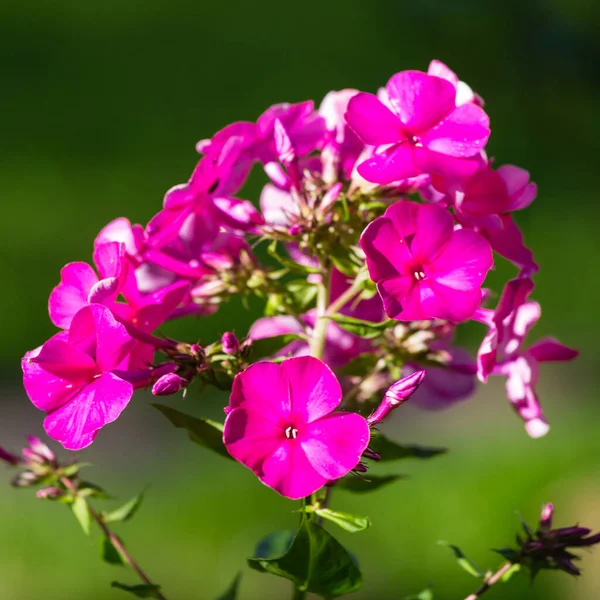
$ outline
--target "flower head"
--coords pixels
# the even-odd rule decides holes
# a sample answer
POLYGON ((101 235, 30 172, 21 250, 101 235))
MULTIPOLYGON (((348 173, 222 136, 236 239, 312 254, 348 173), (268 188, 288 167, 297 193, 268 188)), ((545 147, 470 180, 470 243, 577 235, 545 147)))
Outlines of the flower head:
POLYGON ((365 419, 356 413, 332 413, 341 402, 342 392, 338 379, 324 363, 313 357, 289 358, 280 364, 262 362, 253 364, 235 378, 224 428, 224 444, 231 455, 254 472, 262 482, 284 496, 294 499, 306 497, 330 481, 344 476, 356 466, 369 441, 369 428, 365 419))
POLYGON ((389 81, 386 87, 387 106, 373 94, 359 93, 350 100, 346 117, 348 124, 365 144, 379 147, 373 156, 357 166, 359 174, 367 180, 381 185, 431 172, 453 174, 467 172, 476 165, 466 165, 463 159, 477 156, 484 147, 490 134, 488 117, 481 107, 469 102, 457 106, 457 88, 446 79, 417 71, 406 71, 395 74, 389 81))
POLYGON ((365 253, 370 276, 376 282, 387 316, 404 321, 437 318, 453 321, 463 321, 469 318, 479 306, 482 298, 481 286, 493 262, 492 251, 486 240, 475 232, 465 229, 455 230, 452 216, 447 210, 435 205, 422 205, 407 201, 399 201, 389 207, 384 215, 374 220, 364 231, 361 238, 361 246, 365 253))

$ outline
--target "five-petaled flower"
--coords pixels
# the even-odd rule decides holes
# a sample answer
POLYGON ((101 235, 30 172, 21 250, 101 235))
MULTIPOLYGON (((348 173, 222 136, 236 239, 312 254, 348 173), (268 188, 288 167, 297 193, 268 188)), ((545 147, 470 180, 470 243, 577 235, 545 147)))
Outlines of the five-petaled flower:
POLYGON ((253 364, 235 378, 228 408, 223 437, 226 448, 233 457, 253 471, 262 482, 284 496, 295 499, 308 496, 330 481, 344 476, 358 464, 362 453, 366 448, 370 437, 367 421, 356 413, 333 412, 341 403, 342 393, 339 382, 328 366, 316 358, 307 356, 287 359, 280 364, 261 362, 253 364))
POLYGON ((370 276, 376 283, 388 317, 404 321, 438 318, 455 322, 467 320, 479 306, 482 298, 481 286, 493 262, 492 251, 488 242, 476 232, 465 229, 455 230, 453 218, 448 211, 436 205, 422 205, 407 201, 398 201, 387 209, 384 215, 374 220, 364 231, 361 238, 361 246, 365 253, 370 276))

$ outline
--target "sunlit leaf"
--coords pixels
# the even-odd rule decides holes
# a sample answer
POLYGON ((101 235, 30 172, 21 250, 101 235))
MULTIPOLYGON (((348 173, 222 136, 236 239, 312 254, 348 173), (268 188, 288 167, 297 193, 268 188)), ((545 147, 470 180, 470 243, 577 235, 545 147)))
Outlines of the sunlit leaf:
POLYGON ((320 517, 336 524, 343 529, 352 533, 362 531, 363 531, 372 525, 368 517, 348 513, 334 510, 327 508, 323 508, 319 509, 315 509, 314 513, 320 517))
POLYGON ((460 567, 464 569, 466 572, 475 577, 481 578, 484 574, 462 551, 458 546, 454 545, 440 539, 437 544, 450 548, 454 555, 460 567))
POLYGON ((446 453, 447 449, 442 448, 428 447, 412 444, 402 444, 389 439, 378 431, 373 430, 371 434, 371 439, 369 443, 369 447, 380 456, 382 462, 409 458, 428 459, 446 453))
POLYGON ((131 499, 120 507, 112 511, 103 513, 103 520, 106 522, 114 522, 125 521, 131 518, 139 508, 143 499, 143 492, 131 499))
POLYGON ((336 539, 311 519, 305 517, 288 550, 282 556, 267 558, 254 557, 248 560, 249 566, 257 571, 270 573, 291 580, 299 590, 312 592, 325 597, 335 597, 358 590, 362 585, 362 575, 351 556, 336 539))
POLYGON ((113 565, 125 565, 126 563, 125 559, 119 551, 108 537, 104 537, 100 539, 100 550, 102 559, 106 562, 113 565))
POLYGON ((160 599, 160 586, 145 584, 132 586, 113 581, 111 584, 112 587, 128 592, 139 598, 151 598, 160 599))
POLYGON ((222 595, 218 596, 215 600, 236 600, 238 595, 238 590, 242 575, 238 573, 229 587, 222 595))
POLYGON ((76 496, 74 500, 71 505, 72 512, 78 521, 86 535, 89 535, 91 527, 91 517, 88 504, 84 498, 80 496, 76 496))

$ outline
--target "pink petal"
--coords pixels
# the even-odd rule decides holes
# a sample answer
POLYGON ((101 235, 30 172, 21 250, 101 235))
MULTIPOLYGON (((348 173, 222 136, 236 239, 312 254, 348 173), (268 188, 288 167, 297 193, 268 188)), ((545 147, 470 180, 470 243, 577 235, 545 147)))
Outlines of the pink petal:
POLYGON ((358 93, 350 99, 345 117, 348 124, 363 142, 370 145, 381 145, 395 143, 406 139, 401 122, 375 95, 367 93, 358 93))
POLYGON ((390 318, 406 321, 426 319, 430 316, 422 309, 421 302, 420 287, 412 275, 408 275, 383 281, 377 284, 377 288, 382 300, 385 312, 390 318))
POLYGON ((427 74, 430 75, 442 78, 448 81, 456 88, 459 82, 458 76, 446 65, 440 61, 436 60, 432 60, 428 67, 427 74))
POLYGON ((359 164, 357 168, 359 174, 367 181, 381 185, 387 185, 400 180, 415 177, 423 172, 415 164, 413 153, 413 147, 407 143, 394 146, 382 152, 376 154, 359 164))
POLYGON ((474 216, 478 216, 492 214, 498 214, 504 212, 508 209, 510 202, 505 182, 499 174, 490 168, 485 168, 479 170, 467 183, 464 190, 464 197, 461 201, 457 203, 460 210, 474 216))
POLYGON ((96 365, 94 359, 76 346, 68 344, 66 341, 52 338, 43 345, 36 356, 30 357, 30 361, 35 363, 41 367, 46 372, 74 383, 81 383, 91 380, 97 372, 96 365))
POLYGON ((299 440, 286 438, 284 429, 250 410, 243 408, 235 408, 228 414, 224 428, 224 442, 230 454, 237 460, 253 471, 262 482, 284 496, 294 499, 298 499, 309 495, 324 485, 328 480, 314 470, 308 461, 299 440))
POLYGON ((455 107, 455 101, 456 91, 454 86, 446 80, 417 71, 405 71, 392 76, 386 86, 390 103, 404 125, 413 133, 418 133, 431 128, 452 112, 455 107))
POLYGON ((489 119, 483 109, 471 103, 467 103, 455 108, 448 116, 435 127, 428 131, 422 138, 422 143, 433 151, 459 158, 470 157, 479 153, 485 146, 490 135, 489 119))
POLYGON ((61 283, 54 288, 50 295, 48 304, 50 317, 53 323, 61 329, 68 329, 72 319, 77 311, 87 305, 89 292, 98 281, 98 277, 92 268, 86 263, 79 262, 67 264, 61 271, 61 283))
POLYGON ((260 206, 265 222, 270 225, 285 226, 290 223, 290 218, 299 214, 299 208, 294 201, 289 191, 286 191, 272 184, 266 184, 263 189, 260 196, 260 206))
POLYGON ((579 355, 579 351, 564 345, 554 338, 546 337, 538 341, 528 348, 527 352, 539 363, 548 362, 565 362, 573 360, 579 355))
POLYGON ((427 274, 428 278, 434 279, 436 283, 456 290, 469 291, 481 286, 493 264, 493 255, 489 243, 479 234, 471 230, 463 229, 454 232, 451 239, 443 248, 430 265, 427 274))
POLYGON ((298 440, 286 440, 279 447, 266 458, 262 466, 262 473, 257 473, 261 481, 285 497, 296 500, 308 496, 319 489, 329 480, 318 472, 309 461, 303 447, 298 440))
POLYGON ((44 370, 42 366, 31 360, 37 356, 41 347, 26 354, 22 359, 23 381, 25 389, 33 405, 39 409, 48 412, 57 408, 65 403, 79 390, 80 386, 64 378, 50 373, 44 370))
POLYGON ((342 393, 340 383, 329 367, 321 361, 311 356, 290 358, 279 365, 289 381, 289 392, 291 396, 291 407, 294 423, 308 423, 320 418, 334 410, 341 403, 342 393))
POLYGON ((304 329, 298 320, 291 316, 276 316, 261 318, 254 322, 249 331, 248 337, 253 340, 258 340, 273 337, 290 333, 303 333, 304 329))
MULTIPOLYGON (((427 264, 435 257, 445 244, 454 238, 454 221, 449 211, 436 205, 430 204, 425 205, 417 205, 415 230, 415 235, 410 247, 414 262, 427 264)), ((481 238, 484 243, 486 241, 481 238)))
POLYGON ((241 231, 250 231, 264 223, 263 217, 251 202, 231 197, 215 197, 213 202, 219 212, 219 215, 224 225, 233 229, 241 231))
POLYGON ((298 438, 309 462, 318 473, 329 480, 333 480, 344 476, 357 465, 363 452, 369 443, 370 435, 369 427, 366 420, 361 416, 355 413, 335 413, 322 418, 318 419, 299 431, 298 438))
POLYGON ((91 444, 97 433, 103 426, 117 419, 130 400, 133 394, 133 385, 110 373, 104 373, 86 386, 68 402, 48 415, 44 422, 44 427, 49 436, 57 440, 68 450, 79 450, 91 444))
POLYGON ((73 320, 69 333, 69 344, 88 344, 91 336, 95 337, 95 353, 97 366, 103 371, 109 371, 123 367, 123 363, 135 342, 127 332, 124 326, 116 320, 109 309, 99 304, 92 304, 79 311, 73 320))
POLYGON ((419 283, 420 301, 423 312, 430 318, 436 318, 448 320, 454 322, 460 322, 470 318, 481 303, 482 293, 480 288, 470 289, 460 289, 448 287, 432 279, 427 279, 419 283))
POLYGON ((511 202, 509 210, 513 211, 522 209, 530 205, 537 195, 537 187, 535 183, 530 183, 530 175, 528 171, 512 165, 503 165, 496 170, 505 183, 511 202))
POLYGON ((127 254, 134 256, 139 252, 144 240, 144 232, 140 225, 132 225, 128 219, 122 217, 114 220, 102 229, 94 241, 94 247, 111 242, 119 242, 124 244, 127 254))
POLYGON ((240 407, 255 413, 279 426, 286 426, 289 422, 292 408, 289 382, 281 366, 275 363, 259 362, 250 366, 234 378, 229 404, 230 410, 240 407))
POLYGON ((371 279, 376 282, 386 279, 397 277, 399 274, 407 272, 407 267, 411 262, 412 258, 406 242, 398 233, 393 224, 392 220, 384 216, 376 219, 364 230, 360 240, 361 247, 365 253, 368 268, 371 279))
POLYGON ((120 276, 124 265, 125 249, 124 244, 116 242, 109 242, 109 243, 97 245, 94 251, 93 258, 99 274, 101 278, 115 278, 120 276))

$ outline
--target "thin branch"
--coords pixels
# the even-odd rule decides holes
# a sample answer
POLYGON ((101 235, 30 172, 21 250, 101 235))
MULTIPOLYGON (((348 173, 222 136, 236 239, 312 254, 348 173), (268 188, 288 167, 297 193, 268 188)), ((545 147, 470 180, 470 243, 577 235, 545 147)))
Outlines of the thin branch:
POLYGON ((488 577, 479 589, 464 599, 467 600, 476 600, 479 598, 494 585, 501 580, 504 575, 514 566, 512 562, 508 562, 498 569, 495 573, 488 577))

